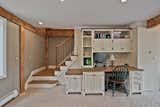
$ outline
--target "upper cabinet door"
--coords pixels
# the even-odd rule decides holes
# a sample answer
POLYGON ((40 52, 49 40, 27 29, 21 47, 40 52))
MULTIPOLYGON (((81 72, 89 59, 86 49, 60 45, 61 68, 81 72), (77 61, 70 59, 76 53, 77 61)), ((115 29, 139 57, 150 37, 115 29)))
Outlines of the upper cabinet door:
POLYGON ((95 39, 94 41, 93 39, 93 51, 96 52, 100 52, 104 51, 104 40, 103 39, 97 40, 99 39, 95 39))
POLYGON ((131 40, 129 39, 116 39, 115 41, 114 39, 113 46, 113 50, 116 52, 130 52, 131 50, 131 40))
POLYGON ((109 52, 113 51, 113 44, 111 39, 107 39, 109 40, 104 40, 104 51, 109 52))
POLYGON ((130 30, 116 30, 114 31, 113 32, 113 48, 114 52, 130 52, 131 50, 131 39, 130 35, 131 37, 130 30))

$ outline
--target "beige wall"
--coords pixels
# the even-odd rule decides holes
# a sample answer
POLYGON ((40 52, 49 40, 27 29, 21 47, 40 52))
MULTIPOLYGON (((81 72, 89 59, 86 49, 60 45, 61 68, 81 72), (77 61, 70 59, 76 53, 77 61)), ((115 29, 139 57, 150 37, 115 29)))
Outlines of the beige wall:
POLYGON ((36 69, 44 66, 45 65, 44 61, 45 63, 44 57, 45 59, 45 38, 37 35, 37 34, 34 33, 30 31, 25 29, 25 80, 27 80, 31 72, 32 71, 36 69))
POLYGON ((19 63, 18 58, 16 61, 16 57, 19 58, 19 26, 8 21, 7 22, 7 78, 3 79, 0 80, 0 98, 5 95, 9 92, 15 89, 18 89, 19 91, 19 63))
POLYGON ((56 45, 62 42, 66 39, 68 38, 66 37, 49 37, 49 65, 54 66, 56 65, 56 45))

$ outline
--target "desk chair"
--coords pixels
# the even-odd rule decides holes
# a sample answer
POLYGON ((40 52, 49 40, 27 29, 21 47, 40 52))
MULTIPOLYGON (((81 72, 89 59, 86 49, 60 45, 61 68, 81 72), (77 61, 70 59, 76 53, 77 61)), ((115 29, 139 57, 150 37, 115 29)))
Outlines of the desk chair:
POLYGON ((112 75, 109 81, 112 83, 112 95, 113 97, 116 89, 116 85, 120 85, 123 86, 124 89, 127 96, 128 96, 127 85, 128 71, 129 73, 128 68, 128 66, 126 65, 119 65, 121 66, 117 66, 113 69, 112 74, 112 75))

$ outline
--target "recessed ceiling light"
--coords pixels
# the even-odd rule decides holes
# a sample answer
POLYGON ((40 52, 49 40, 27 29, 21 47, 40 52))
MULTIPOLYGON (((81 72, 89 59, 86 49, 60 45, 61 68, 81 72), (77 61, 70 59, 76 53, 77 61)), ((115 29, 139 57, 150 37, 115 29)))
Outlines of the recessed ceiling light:
POLYGON ((64 0, 60 0, 60 2, 64 2, 64 0))
POLYGON ((123 3, 126 3, 128 1, 126 0, 120 0, 122 4, 123 3))
POLYGON ((43 25, 43 22, 39 21, 38 23, 39 25, 43 25))

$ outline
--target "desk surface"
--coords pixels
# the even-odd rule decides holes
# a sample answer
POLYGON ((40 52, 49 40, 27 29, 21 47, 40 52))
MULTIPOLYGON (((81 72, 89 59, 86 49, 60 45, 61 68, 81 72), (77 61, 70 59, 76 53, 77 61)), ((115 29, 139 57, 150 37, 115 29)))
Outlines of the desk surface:
MULTIPOLYGON (((87 68, 75 69, 71 69, 65 73, 67 74, 65 75, 82 75, 83 72, 112 72, 113 67, 95 67, 93 68, 87 68)), ((129 71, 129 72, 140 71, 145 71, 143 69, 139 69, 135 67, 130 66, 128 67, 129 71)))

